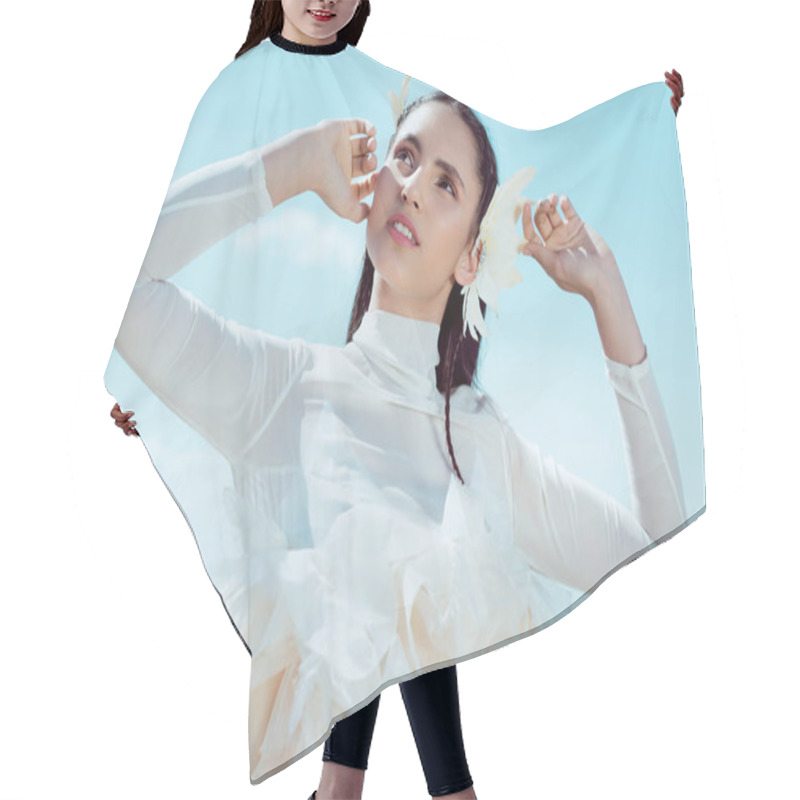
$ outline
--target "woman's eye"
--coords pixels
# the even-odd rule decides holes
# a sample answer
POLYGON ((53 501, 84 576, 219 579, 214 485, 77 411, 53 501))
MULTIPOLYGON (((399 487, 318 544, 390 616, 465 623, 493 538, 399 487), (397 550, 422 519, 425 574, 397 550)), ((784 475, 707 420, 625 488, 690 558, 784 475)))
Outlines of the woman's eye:
MULTIPOLYGON (((437 184, 446 188, 449 188, 451 194, 455 197, 455 188, 453 184, 449 179, 446 178, 442 180, 437 184)), ((410 152, 406 149, 402 148, 400 150, 396 151, 395 158, 402 160, 402 156, 410 156, 410 152)))

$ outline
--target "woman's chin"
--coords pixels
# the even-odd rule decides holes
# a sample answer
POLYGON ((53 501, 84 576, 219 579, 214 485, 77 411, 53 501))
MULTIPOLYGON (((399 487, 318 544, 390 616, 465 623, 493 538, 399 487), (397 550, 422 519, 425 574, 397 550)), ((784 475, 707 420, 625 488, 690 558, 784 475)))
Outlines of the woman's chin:
POLYGON ((376 283, 380 282, 382 291, 390 293, 397 296, 408 296, 413 294, 413 286, 409 286, 409 274, 403 274, 396 269, 385 269, 379 268, 376 264, 375 269, 376 283))

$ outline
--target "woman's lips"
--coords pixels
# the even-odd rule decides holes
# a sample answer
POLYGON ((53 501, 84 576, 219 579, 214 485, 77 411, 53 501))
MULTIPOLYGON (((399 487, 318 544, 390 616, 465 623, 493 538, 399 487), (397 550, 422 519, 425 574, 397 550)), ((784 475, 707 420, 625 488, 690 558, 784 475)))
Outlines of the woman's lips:
MULTIPOLYGON (((389 222, 387 226, 391 237, 398 243, 407 247, 417 247, 419 246, 416 240, 416 235, 412 233, 414 236, 415 241, 412 242, 406 235, 395 227, 395 222, 400 222, 405 225, 404 221, 396 218, 398 217, 393 217, 389 222)), ((411 227, 407 225, 406 227, 411 227)))
POLYGON ((329 12, 320 12, 313 10, 309 10, 309 14, 314 18, 321 21, 327 21, 336 15, 329 12))

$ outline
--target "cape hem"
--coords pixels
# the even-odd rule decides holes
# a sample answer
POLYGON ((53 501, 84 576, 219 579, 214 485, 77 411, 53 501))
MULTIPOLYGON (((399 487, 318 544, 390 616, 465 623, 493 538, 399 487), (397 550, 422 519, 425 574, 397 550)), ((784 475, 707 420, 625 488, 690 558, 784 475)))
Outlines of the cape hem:
POLYGON ((436 670, 446 668, 475 658, 533 635, 557 622, 580 605, 603 583, 621 568, 636 560, 649 551, 672 538, 704 514, 706 510, 706 503, 672 531, 664 535, 641 550, 633 554, 612 569, 571 604, 549 620, 527 631, 508 638, 489 646, 460 657, 449 659, 409 673, 401 678, 397 678, 386 682, 362 701, 343 714, 332 720, 325 734, 312 745, 277 767, 256 778, 250 777, 250 784, 255 786, 287 768, 303 758, 324 743, 330 735, 334 724, 367 706, 387 688, 436 670))

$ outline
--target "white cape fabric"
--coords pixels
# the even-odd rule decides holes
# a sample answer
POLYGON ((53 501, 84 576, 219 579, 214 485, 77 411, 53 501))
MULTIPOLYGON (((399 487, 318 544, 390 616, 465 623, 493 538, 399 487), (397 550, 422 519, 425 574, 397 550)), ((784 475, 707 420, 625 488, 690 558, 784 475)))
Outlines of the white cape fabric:
MULTIPOLYGON (((404 76, 347 45, 325 54, 288 48, 273 36, 224 68, 197 106, 106 369, 104 385, 125 410, 135 410, 142 442, 195 535, 205 568, 252 660, 249 719, 251 783, 259 783, 321 745, 336 721, 365 706, 385 687, 509 644, 552 623, 579 604, 611 573, 688 525, 705 510, 702 422, 685 200, 670 92, 662 82, 641 86, 545 131, 519 130, 474 111, 490 134, 502 181, 526 165, 537 169, 525 195, 567 194, 583 218, 612 245, 646 344, 645 361, 629 366, 604 356, 588 303, 558 288, 530 256, 518 256, 522 281, 501 294, 498 315, 488 309, 476 381, 451 393, 451 438, 464 483, 453 473, 445 432, 445 399, 437 387, 439 324, 376 309, 367 311, 351 342, 345 339, 365 248, 364 226, 337 216, 313 191, 273 204, 262 149, 285 135, 327 119, 359 117, 376 124, 380 170, 395 120, 389 92, 400 95, 404 76)), ((408 102, 434 88, 411 78, 408 102)))

